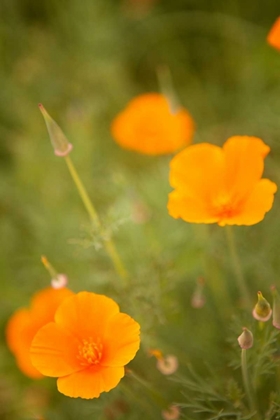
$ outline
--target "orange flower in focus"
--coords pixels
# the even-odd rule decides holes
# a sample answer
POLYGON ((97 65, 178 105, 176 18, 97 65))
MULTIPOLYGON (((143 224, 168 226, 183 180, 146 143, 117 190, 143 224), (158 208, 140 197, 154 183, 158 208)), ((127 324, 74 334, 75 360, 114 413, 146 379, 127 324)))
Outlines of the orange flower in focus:
POLYGON ((112 136, 120 146, 143 154, 154 155, 168 154, 188 145, 192 139, 194 131, 194 122, 192 118, 186 110, 182 108, 173 110, 171 105, 165 96, 155 93, 149 93, 137 97, 130 102, 127 106, 114 120, 111 127, 112 136))
POLYGON ((236 136, 228 139, 222 148, 208 143, 202 143, 188 147, 173 158, 170 164, 170 185, 176 189, 169 194, 168 209, 170 215, 175 218, 179 218, 192 223, 217 223, 221 226, 227 225, 253 225, 263 220, 265 213, 271 209, 277 188, 276 184, 267 179, 261 179, 264 168, 264 159, 271 149, 260 139, 255 137, 241 136, 236 136))
POLYGON ((81 292, 76 295, 67 298, 60 306, 56 312, 54 320, 40 329, 33 340, 30 351, 32 363, 44 375, 58 378, 57 382, 58 390, 65 395, 71 397, 79 397, 88 399, 99 397, 101 392, 108 391, 115 387, 124 375, 124 366, 133 359, 139 347, 140 342, 139 333, 140 329, 139 324, 126 314, 120 313, 118 305, 111 299, 105 296, 87 292, 81 292))
POLYGON ((273 47, 279 50, 280 50, 280 17, 278 17, 267 36, 267 42, 273 47))
POLYGON ((52 288, 47 288, 36 293, 32 299, 30 309, 24 308, 19 309, 13 314, 8 322, 6 330, 6 338, 8 346, 14 355, 15 355, 18 366, 24 374, 32 378, 41 378, 42 374, 32 365, 29 352, 31 343, 38 330, 44 325, 52 321, 53 321, 55 312, 62 301, 67 297, 73 294, 69 289, 63 288, 56 290, 52 288))

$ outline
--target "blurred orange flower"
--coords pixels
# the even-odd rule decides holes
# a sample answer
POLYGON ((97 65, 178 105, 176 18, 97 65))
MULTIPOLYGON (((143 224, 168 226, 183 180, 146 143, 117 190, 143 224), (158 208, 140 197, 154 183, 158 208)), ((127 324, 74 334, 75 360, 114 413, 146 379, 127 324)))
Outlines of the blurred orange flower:
POLYGON ((51 321, 53 321, 56 310, 62 301, 67 297, 73 294, 69 289, 63 288, 56 290, 52 288, 47 288, 36 293, 32 299, 30 309, 24 308, 19 309, 13 314, 8 322, 6 329, 6 338, 8 346, 13 354, 15 355, 18 366, 24 374, 32 378, 41 378, 42 374, 32 365, 29 352, 32 339, 40 328, 51 321))
POLYGON ((190 143, 194 133, 194 122, 191 116, 185 109, 181 108, 174 110, 166 97, 160 94, 154 93, 150 93, 141 95, 133 99, 121 113, 116 116, 111 126, 111 132, 113 137, 118 144, 123 147, 143 154, 154 155, 168 154, 174 152, 190 143))
POLYGON ((261 179, 264 168, 264 159, 271 149, 260 139, 255 137, 241 136, 235 136, 228 139, 222 148, 208 143, 203 143, 191 146, 182 151, 173 158, 170 164, 170 185, 176 189, 169 194, 168 209, 170 215, 175 218, 179 218, 192 223, 217 223, 221 226, 227 225, 253 225, 263 220, 265 213, 271 209, 277 188, 276 184, 267 179, 261 179))
POLYGON ((267 42, 273 47, 279 50, 280 50, 280 17, 278 17, 276 21, 274 23, 267 36, 267 42))
POLYGON ((55 315, 55 320, 41 328, 34 338, 31 347, 31 360, 35 367, 44 375, 58 378, 57 385, 60 392, 69 397, 79 397, 88 399, 99 397, 101 392, 108 391, 115 387, 124 375, 124 365, 133 359, 139 348, 140 341, 139 334, 140 329, 139 324, 126 314, 120 313, 118 305, 111 299, 105 296, 87 292, 82 292, 68 298, 60 305, 55 315))

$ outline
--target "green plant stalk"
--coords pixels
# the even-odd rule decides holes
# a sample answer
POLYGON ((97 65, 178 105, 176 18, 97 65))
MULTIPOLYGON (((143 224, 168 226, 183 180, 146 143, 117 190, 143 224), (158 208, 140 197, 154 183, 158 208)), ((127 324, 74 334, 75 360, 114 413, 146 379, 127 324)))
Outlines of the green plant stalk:
POLYGON ((164 408, 167 406, 167 402, 164 397, 151 386, 147 381, 142 378, 132 370, 129 370, 129 376, 136 380, 139 383, 147 390, 152 398, 157 404, 159 406, 162 408, 164 408))
MULTIPOLYGON (((74 182, 77 188, 78 192, 87 211, 91 220, 94 224, 94 225, 100 229, 101 234, 104 233, 101 224, 100 220, 96 211, 82 182, 69 155, 64 157, 68 168, 74 182)), ((119 255, 111 238, 107 238, 109 239, 104 239, 104 243, 108 254, 112 261, 116 271, 125 284, 127 283, 127 279, 128 275, 119 255)))
POLYGON ((230 225, 225 227, 226 230, 227 240, 233 267, 235 272, 236 282, 240 292, 241 296, 244 300, 247 309, 251 309, 251 301, 249 292, 246 283, 243 273, 241 265, 236 246, 236 244, 233 232, 230 225))
POLYGON ((254 417, 251 419, 260 420, 258 413, 256 409, 256 405, 253 396, 251 392, 249 381, 247 363, 247 351, 246 349, 242 349, 241 358, 241 364, 243 381, 245 392, 247 396, 248 401, 250 410, 253 413, 255 413, 254 417))
POLYGON ((49 273, 51 277, 51 278, 55 279, 53 278, 58 278, 58 274, 56 270, 54 268, 49 262, 45 256, 43 256, 42 255, 41 260, 44 266, 49 273))

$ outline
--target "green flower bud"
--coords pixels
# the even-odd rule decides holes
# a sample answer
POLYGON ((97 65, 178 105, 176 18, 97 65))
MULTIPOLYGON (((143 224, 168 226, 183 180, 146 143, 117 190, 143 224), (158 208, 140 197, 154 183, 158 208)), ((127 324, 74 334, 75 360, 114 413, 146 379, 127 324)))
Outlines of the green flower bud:
POLYGON ((261 292, 259 291, 257 295, 258 295, 258 301, 254 308, 252 312, 254 318, 260 321, 264 322, 269 320, 272 314, 272 310, 270 305, 268 301, 264 298, 261 292))
POLYGON ((51 117, 47 112, 41 103, 40 105, 39 103, 39 108, 44 118, 50 138, 52 145, 54 149, 55 155, 62 157, 64 157, 68 155, 71 151, 73 147, 68 141, 66 137, 59 126, 58 125, 51 117))
POLYGON ((253 345, 253 336, 252 332, 245 327, 243 327, 243 332, 237 339, 239 344, 242 349, 248 349, 252 347, 253 345))

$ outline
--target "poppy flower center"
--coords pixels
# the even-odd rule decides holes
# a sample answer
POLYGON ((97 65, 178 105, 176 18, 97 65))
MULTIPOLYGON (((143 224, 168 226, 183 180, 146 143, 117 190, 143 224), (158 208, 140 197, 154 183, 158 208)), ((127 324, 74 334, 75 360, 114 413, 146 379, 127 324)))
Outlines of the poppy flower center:
POLYGON ((216 215, 221 218, 226 218, 231 217, 234 209, 233 208, 233 204, 232 204, 230 196, 226 194, 222 194, 213 202, 214 206, 216 215))
POLYGON ((84 366, 97 365, 100 361, 102 356, 103 346, 101 343, 99 338, 95 341, 94 341, 91 336, 90 338, 82 340, 82 345, 81 343, 78 347, 78 354, 77 358, 79 359, 81 365, 84 366))

